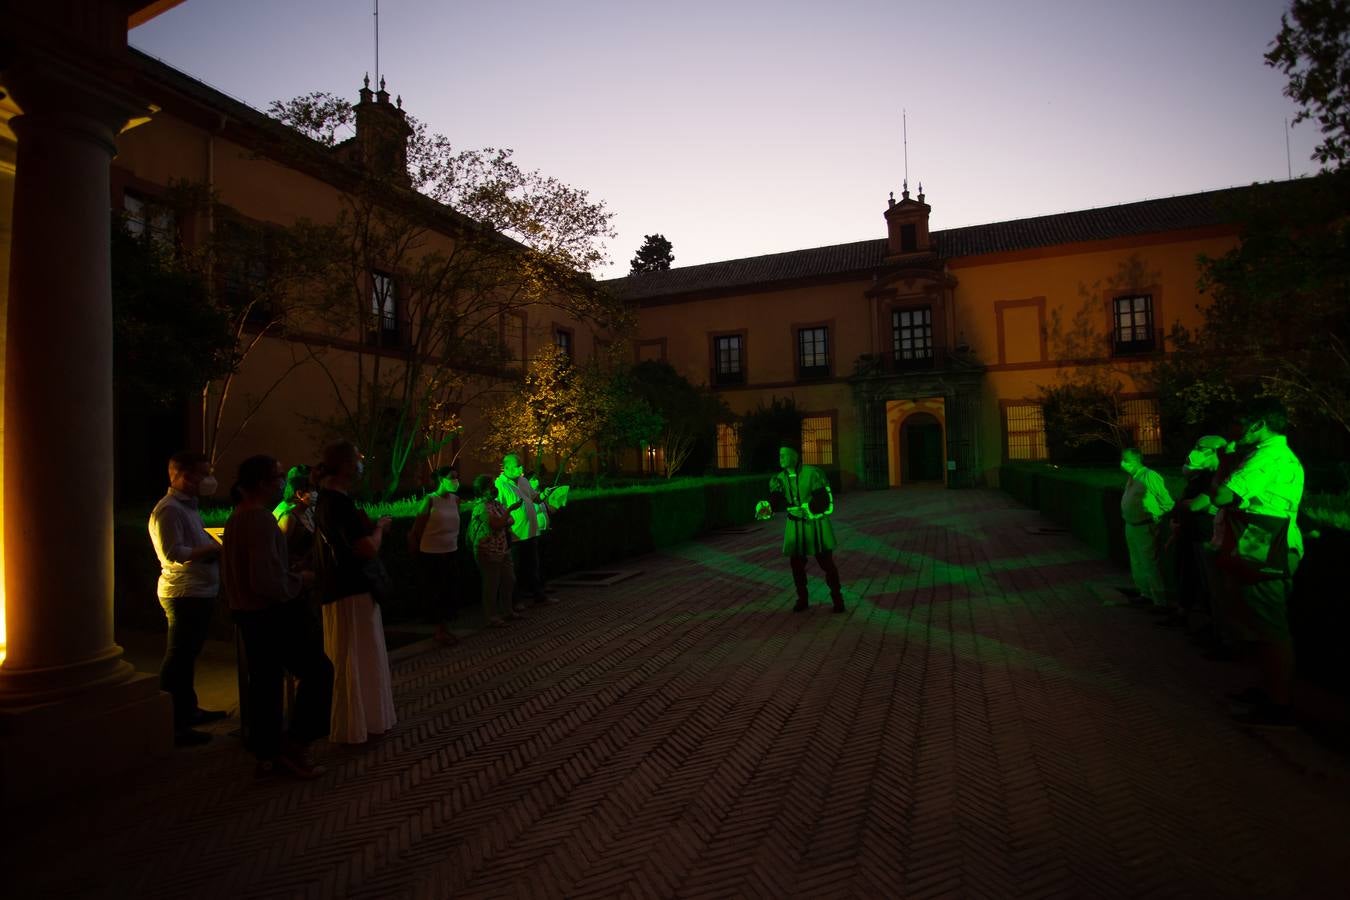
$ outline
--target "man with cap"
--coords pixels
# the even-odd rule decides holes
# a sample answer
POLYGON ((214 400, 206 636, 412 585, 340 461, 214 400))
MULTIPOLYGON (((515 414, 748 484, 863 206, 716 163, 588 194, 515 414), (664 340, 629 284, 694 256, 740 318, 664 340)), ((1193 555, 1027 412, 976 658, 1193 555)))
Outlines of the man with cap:
POLYGON ((1121 508, 1136 600, 1132 602, 1141 607, 1151 607, 1154 612, 1167 613, 1170 609, 1159 563, 1158 525, 1161 518, 1171 511, 1174 503, 1161 475, 1144 466, 1142 452, 1136 448, 1125 448, 1121 453, 1120 467, 1129 477, 1122 495, 1121 508))

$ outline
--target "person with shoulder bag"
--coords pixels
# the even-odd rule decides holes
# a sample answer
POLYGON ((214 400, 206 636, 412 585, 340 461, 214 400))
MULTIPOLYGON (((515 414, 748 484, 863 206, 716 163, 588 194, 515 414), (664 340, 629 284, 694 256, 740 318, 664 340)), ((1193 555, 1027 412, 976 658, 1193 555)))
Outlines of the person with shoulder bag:
POLYGON ((323 619, 325 649, 335 671, 330 742, 359 744, 388 731, 396 722, 384 628, 376 594, 388 591, 388 576, 378 555, 391 520, 385 516, 374 524, 358 509, 348 492, 364 471, 360 450, 345 440, 326 447, 316 478, 321 487, 316 502, 314 560, 323 619))

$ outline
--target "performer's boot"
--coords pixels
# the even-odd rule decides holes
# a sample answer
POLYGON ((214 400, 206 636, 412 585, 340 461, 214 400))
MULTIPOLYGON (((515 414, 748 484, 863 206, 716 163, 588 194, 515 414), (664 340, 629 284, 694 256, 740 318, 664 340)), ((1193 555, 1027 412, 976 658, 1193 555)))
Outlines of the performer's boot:
POLYGON ((832 613, 842 613, 846 611, 843 600, 841 584, 837 568, 833 560, 832 552, 825 551, 817 555, 816 559, 825 573, 827 584, 830 590, 833 603, 832 613))
POLYGON ((793 608, 793 612, 802 612, 808 609, 807 595, 808 591, 805 570, 806 558, 802 556, 791 556, 790 561, 797 597, 797 602, 793 608))

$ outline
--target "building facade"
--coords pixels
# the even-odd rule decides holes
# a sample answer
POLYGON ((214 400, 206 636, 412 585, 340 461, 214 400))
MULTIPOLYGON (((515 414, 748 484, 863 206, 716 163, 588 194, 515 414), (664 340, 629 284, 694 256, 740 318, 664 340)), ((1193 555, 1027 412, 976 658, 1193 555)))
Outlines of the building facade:
MULTIPOLYGON (((1092 376, 1121 384, 1123 423, 1145 453, 1162 450, 1157 398, 1149 393, 1148 367, 1166 352, 1167 333, 1173 325, 1198 326, 1204 299, 1197 291, 1197 255, 1220 255, 1237 243, 1227 203, 1240 188, 933 232, 928 227, 931 208, 921 188, 917 196, 892 197, 884 212, 885 238, 655 272, 608 282, 639 309, 636 358, 666 360, 688 378, 721 392, 734 412, 743 414, 777 397, 791 398, 803 413, 802 448, 806 462, 836 468, 844 486, 876 488, 926 482, 956 486, 995 485, 1002 461, 1045 458, 1047 442, 1038 398, 1043 387, 1092 376)), ((718 465, 733 469, 738 462, 734 426, 719 426, 718 465)))

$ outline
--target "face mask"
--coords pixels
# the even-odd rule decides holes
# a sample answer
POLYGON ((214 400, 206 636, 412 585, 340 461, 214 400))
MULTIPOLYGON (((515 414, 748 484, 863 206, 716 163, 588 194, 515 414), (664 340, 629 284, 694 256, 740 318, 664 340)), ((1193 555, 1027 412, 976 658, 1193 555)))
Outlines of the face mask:
POLYGON ((358 461, 356 468, 356 474, 358 478, 363 476, 365 469, 363 461, 358 461))
POLYGON ((199 497, 208 497, 212 496, 216 493, 218 486, 217 479, 213 476, 209 475, 201 479, 198 484, 197 493, 199 497))
POLYGON ((1209 464, 1212 459, 1212 454, 1203 451, 1193 450, 1188 453, 1187 461, 1183 468, 1192 471, 1198 471, 1210 468, 1209 464))

